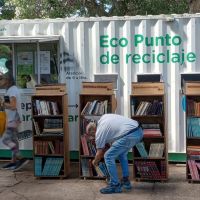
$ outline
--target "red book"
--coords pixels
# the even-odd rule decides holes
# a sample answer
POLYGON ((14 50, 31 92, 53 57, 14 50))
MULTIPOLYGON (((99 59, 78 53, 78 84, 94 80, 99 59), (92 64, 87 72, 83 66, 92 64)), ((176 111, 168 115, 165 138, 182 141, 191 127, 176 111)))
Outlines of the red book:
POLYGON ((81 135, 81 139, 82 147, 84 155, 85 155, 89 156, 89 154, 90 156, 89 151, 87 143, 87 139, 86 139, 85 135, 81 135))

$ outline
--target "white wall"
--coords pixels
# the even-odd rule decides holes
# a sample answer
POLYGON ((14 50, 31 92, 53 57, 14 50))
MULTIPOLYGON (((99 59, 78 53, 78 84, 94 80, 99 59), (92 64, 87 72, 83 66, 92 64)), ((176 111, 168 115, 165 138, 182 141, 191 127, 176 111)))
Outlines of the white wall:
MULTIPOLYGON (((79 95, 82 81, 94 81, 94 73, 103 73, 108 74, 117 73, 119 77, 119 86, 116 92, 117 100, 118 104, 117 113, 127 116, 129 116, 129 96, 131 92, 131 82, 136 81, 137 74, 152 73, 161 73, 165 83, 166 91, 167 115, 169 152, 185 152, 185 148, 184 113, 181 106, 180 81, 180 73, 191 73, 200 72, 200 58, 199 54, 200 50, 200 42, 198 33, 200 28, 200 15, 182 15, 164 16, 148 16, 101 18, 55 19, 36 20, 0 21, 0 39, 6 36, 26 36, 49 35, 61 35, 60 47, 61 61, 61 66, 60 81, 67 84, 69 99, 69 114, 71 118, 70 127, 70 150, 78 150, 78 122, 73 121, 78 113, 79 95), (130 60, 126 63, 126 54, 138 54, 142 55, 147 54, 158 54, 160 53, 166 54, 159 57, 161 60, 165 59, 165 62, 161 63, 152 61, 148 63, 141 62, 137 64, 130 60), (146 46, 143 42, 137 45, 139 46, 134 45, 134 37, 139 34, 149 38, 162 36, 166 39, 166 34, 171 37, 168 44, 165 40, 163 45, 146 46), (123 37, 128 41, 127 47, 100 47, 100 36, 107 35, 111 38, 115 37, 119 39, 123 37), (176 56, 174 63, 170 58, 169 62, 166 60, 167 50, 172 54, 176 53, 180 55, 192 52, 191 58, 183 62, 177 60, 176 56), (119 63, 101 64, 100 57, 108 51, 110 55, 115 54, 119 56, 119 63), (173 45, 171 40, 174 36, 178 36, 174 40, 175 45, 173 45)), ((146 55, 146 61, 151 57, 146 55)))

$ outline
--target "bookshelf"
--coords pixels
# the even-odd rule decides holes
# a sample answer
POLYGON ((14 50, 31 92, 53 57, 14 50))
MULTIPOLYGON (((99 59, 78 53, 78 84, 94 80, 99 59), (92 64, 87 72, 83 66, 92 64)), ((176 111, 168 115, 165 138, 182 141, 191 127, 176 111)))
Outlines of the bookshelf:
POLYGON ((141 125, 143 129, 144 135, 143 140, 133 148, 133 179, 136 181, 167 181, 168 177, 168 158, 167 141, 166 122, 165 101, 164 82, 152 82, 154 83, 146 82, 132 82, 131 88, 130 103, 131 104, 130 108, 131 118, 138 121, 141 125))
POLYGON ((116 108, 116 101, 113 89, 113 83, 88 82, 82 82, 82 89, 79 98, 79 110, 80 108, 79 114, 80 118, 79 119, 79 160, 79 173, 81 178, 88 179, 106 179, 108 173, 105 164, 102 159, 99 166, 95 168, 92 165, 92 161, 94 158, 96 153, 95 140, 94 136, 88 136, 86 133, 86 127, 88 123, 92 121, 97 122, 103 114, 110 113, 114 113, 116 108))
POLYGON ((52 85, 37 85, 35 94, 31 97, 32 105, 32 113, 33 135, 33 147, 34 169, 34 177, 58 177, 63 178, 68 176, 70 171, 69 141, 68 122, 67 98, 66 85, 64 84, 56 84, 52 85))
POLYGON ((186 179, 187 179, 189 183, 200 183, 200 82, 185 82, 184 87, 184 93, 186 97, 186 179))

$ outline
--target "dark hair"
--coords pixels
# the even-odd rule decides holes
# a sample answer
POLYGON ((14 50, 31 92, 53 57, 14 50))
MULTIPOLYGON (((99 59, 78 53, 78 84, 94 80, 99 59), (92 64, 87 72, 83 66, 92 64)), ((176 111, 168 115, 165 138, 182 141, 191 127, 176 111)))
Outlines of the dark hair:
POLYGON ((12 74, 8 72, 9 73, 6 73, 2 76, 9 81, 9 86, 15 85, 15 82, 14 78, 12 74))

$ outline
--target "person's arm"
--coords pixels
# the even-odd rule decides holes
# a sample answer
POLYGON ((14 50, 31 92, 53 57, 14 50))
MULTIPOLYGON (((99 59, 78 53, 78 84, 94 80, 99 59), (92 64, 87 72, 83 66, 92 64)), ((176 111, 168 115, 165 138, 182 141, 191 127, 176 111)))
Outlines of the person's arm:
POLYGON ((2 98, 0 96, 0 109, 1 111, 4 110, 4 102, 2 98))
POLYGON ((100 149, 97 149, 97 150, 94 160, 92 162, 94 166, 97 165, 98 165, 99 161, 103 158, 106 151, 110 148, 110 144, 106 144, 104 148, 100 149))
POLYGON ((97 149, 97 150, 94 160, 93 159, 92 163, 94 166, 98 165, 99 161, 103 158, 105 151, 104 149, 97 149))
POLYGON ((15 110, 17 107, 17 101, 15 96, 11 96, 13 97, 10 97, 10 102, 8 103, 4 102, 4 105, 5 109, 15 110))

